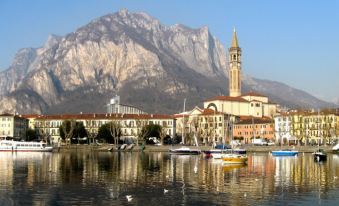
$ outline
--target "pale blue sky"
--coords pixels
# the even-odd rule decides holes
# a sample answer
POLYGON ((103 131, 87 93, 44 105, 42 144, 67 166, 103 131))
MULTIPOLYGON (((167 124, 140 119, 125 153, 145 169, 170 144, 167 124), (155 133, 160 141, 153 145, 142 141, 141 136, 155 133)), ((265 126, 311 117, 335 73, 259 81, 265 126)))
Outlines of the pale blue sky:
POLYGON ((172 0, 167 1, 133 0, 116 1, 112 0, 0 0, 0 70, 7 69, 18 49, 28 47, 39 47, 43 45, 49 34, 64 35, 87 23, 93 19, 109 13, 113 13, 124 7, 133 12, 143 11, 160 20, 163 24, 168 25, 179 23, 195 28, 206 26, 210 28, 211 33, 221 41, 225 47, 229 47, 233 26, 237 28, 239 43, 243 50, 243 72, 258 78, 276 80, 306 91, 322 99, 331 100, 339 97, 339 1, 293 0, 280 1, 264 0, 251 1, 241 0, 224 1, 172 0))

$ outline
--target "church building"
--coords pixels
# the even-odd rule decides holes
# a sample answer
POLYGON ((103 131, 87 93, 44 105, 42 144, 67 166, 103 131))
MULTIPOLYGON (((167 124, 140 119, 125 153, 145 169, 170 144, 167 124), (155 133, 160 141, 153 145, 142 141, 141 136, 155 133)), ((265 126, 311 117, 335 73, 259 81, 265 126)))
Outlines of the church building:
POLYGON ((268 97, 257 93, 251 92, 244 94, 241 93, 241 49, 239 46, 236 32, 234 29, 231 46, 229 49, 229 96, 217 96, 210 99, 204 101, 204 108, 209 108, 219 112, 225 113, 238 116, 249 116, 261 118, 264 117, 268 117, 273 118, 277 111, 277 104, 268 101, 268 97))

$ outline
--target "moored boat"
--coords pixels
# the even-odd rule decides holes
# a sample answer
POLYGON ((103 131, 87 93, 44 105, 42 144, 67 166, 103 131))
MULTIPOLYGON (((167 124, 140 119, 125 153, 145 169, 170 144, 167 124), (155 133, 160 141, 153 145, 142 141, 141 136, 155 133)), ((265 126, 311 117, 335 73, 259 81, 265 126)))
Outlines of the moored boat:
POLYGON ((226 164, 246 164, 248 159, 249 158, 245 155, 241 154, 235 154, 231 153, 233 154, 223 154, 222 158, 224 166, 226 164))
POLYGON ((339 143, 337 144, 332 148, 332 152, 335 153, 339 153, 339 143))
POLYGON ((272 151, 272 155, 275 156, 294 156, 298 155, 298 151, 290 150, 275 150, 277 151, 272 151))
POLYGON ((46 146, 48 145, 44 142, 29 142, 23 141, 5 140, 0 140, 0 151, 4 151, 23 152, 50 152, 54 149, 53 148, 52 146, 46 146))
POLYGON ((320 162, 328 160, 327 159, 327 154, 323 151, 325 150, 319 149, 317 151, 313 153, 314 159, 314 161, 320 162))
POLYGON ((244 149, 214 149, 210 150, 206 150, 202 152, 204 153, 206 157, 211 157, 217 159, 221 159, 224 153, 225 154, 232 154, 230 153, 237 154, 246 154, 246 150, 244 149))
POLYGON ((192 149, 188 147, 183 147, 175 149, 171 149, 168 151, 172 154, 188 155, 197 155, 201 153, 201 150, 197 149, 192 149))

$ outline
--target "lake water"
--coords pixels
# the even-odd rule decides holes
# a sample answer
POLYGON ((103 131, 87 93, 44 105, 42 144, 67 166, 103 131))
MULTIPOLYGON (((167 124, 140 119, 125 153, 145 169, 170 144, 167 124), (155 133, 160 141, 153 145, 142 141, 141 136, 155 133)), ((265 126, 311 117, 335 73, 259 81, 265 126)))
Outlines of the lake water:
POLYGON ((267 153, 248 154, 249 158, 248 164, 244 166, 224 166, 218 161, 211 159, 205 159, 203 155, 195 156, 178 156, 165 153, 119 153, 74 151, 59 153, 0 153, 0 205, 339 205, 339 162, 339 155, 329 155, 325 163, 315 163, 311 154, 301 154, 297 157, 273 157, 267 153), (132 195, 132 200, 128 201, 125 195, 132 195))

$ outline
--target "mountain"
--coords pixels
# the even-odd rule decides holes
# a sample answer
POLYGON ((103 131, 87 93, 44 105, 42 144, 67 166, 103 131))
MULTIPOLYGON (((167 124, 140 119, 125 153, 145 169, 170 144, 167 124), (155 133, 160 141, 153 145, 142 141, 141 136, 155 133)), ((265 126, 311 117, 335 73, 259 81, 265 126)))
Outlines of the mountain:
MULTIPOLYGON (((218 40, 211 35, 207 27, 193 29, 179 24, 171 26, 162 25, 159 21, 144 13, 131 13, 124 9, 116 13, 107 15, 94 20, 88 24, 62 37, 51 35, 43 47, 35 49, 31 48, 20 50, 7 70, 0 73, 0 84, 1 112, 38 113, 97 112, 106 112, 105 105, 114 94, 120 94, 122 103, 134 105, 150 113, 173 113, 183 110, 183 99, 187 97, 187 108, 191 108, 196 105, 202 105, 202 101, 216 95, 228 95, 227 51, 218 40)), ((334 105, 318 99, 302 91, 290 87, 281 83, 257 79, 244 74, 243 83, 243 91, 256 91, 267 95, 275 102, 291 107, 328 107, 334 105)))

